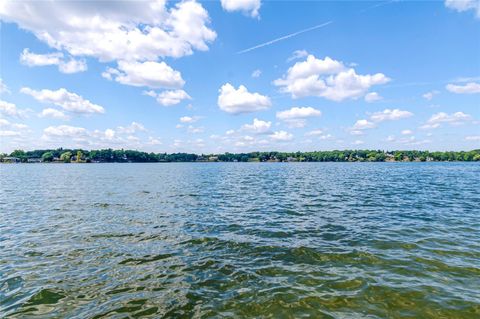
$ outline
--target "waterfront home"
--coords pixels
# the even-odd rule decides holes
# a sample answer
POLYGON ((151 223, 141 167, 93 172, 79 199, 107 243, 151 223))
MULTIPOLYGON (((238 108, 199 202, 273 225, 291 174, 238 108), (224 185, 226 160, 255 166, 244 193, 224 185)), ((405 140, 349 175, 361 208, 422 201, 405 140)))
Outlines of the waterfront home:
POLYGON ((17 157, 4 157, 3 159, 3 163, 20 163, 21 161, 21 159, 17 157))
POLYGON ((27 161, 29 163, 40 163, 42 162, 42 158, 36 157, 34 158, 28 158, 27 161))

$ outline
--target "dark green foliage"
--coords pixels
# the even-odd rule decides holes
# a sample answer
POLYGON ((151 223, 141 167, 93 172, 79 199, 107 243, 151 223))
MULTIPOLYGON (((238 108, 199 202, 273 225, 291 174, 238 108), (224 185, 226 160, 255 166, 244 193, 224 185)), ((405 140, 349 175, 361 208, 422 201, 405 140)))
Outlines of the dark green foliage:
POLYGON ((301 152, 265 152, 210 154, 204 154, 200 155, 185 153, 175 153, 171 154, 163 153, 150 153, 133 150, 114 150, 110 149, 96 150, 66 149, 61 148, 54 150, 38 150, 30 151, 16 150, 9 155, 25 161, 29 158, 37 158, 41 157, 44 161, 51 161, 55 159, 60 159, 68 163, 72 154, 82 154, 82 158, 87 162, 186 162, 217 160, 223 162, 241 162, 258 161, 262 162, 273 161, 330 162, 362 162, 366 161, 373 162, 398 161, 480 161, 480 150, 453 152, 407 151, 358 150, 344 150, 301 152))

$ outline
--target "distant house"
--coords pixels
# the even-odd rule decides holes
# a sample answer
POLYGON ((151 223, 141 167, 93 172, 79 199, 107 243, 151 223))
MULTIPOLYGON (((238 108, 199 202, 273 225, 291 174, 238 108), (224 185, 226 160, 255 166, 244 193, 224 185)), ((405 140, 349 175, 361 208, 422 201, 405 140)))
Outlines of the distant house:
POLYGON ((17 163, 21 162, 21 159, 17 157, 4 157, 3 160, 4 163, 17 163))
POLYGON ((218 161, 218 156, 210 156, 208 160, 211 161, 218 161))
POLYGON ((298 161, 297 158, 291 157, 287 157, 287 162, 297 162, 298 161))
POLYGON ((37 158, 28 158, 27 161, 29 163, 40 163, 42 162, 42 158, 41 158, 35 157, 37 158))

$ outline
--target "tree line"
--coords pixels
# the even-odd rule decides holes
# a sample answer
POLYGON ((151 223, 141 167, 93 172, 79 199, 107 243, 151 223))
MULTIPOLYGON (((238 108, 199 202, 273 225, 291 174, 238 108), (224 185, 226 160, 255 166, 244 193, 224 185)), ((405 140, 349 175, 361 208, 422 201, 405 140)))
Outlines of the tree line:
POLYGON ((107 149, 97 150, 67 149, 60 148, 56 149, 36 150, 30 151, 16 150, 9 154, 0 154, 0 161, 7 157, 16 157, 22 162, 26 162, 33 158, 40 159, 44 162, 125 162, 186 162, 209 161, 234 162, 260 162, 277 161, 281 162, 290 161, 313 162, 366 162, 405 161, 480 161, 480 149, 469 151, 457 151, 437 152, 412 150, 396 151, 370 150, 344 150, 301 152, 261 152, 239 153, 209 154, 175 153, 170 154, 164 153, 150 153, 134 150, 119 150, 107 149))

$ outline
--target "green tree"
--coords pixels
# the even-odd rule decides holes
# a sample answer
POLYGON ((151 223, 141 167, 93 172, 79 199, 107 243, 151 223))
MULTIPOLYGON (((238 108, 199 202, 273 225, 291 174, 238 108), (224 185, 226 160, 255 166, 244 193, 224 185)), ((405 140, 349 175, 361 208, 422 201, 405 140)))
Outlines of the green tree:
POLYGON ((76 158, 76 162, 79 163, 82 161, 82 157, 83 155, 81 151, 79 149, 77 152, 76 158))
POLYGON ((53 161, 53 159, 54 157, 52 152, 48 151, 48 152, 43 153, 41 157, 44 162, 49 162, 53 161))
POLYGON ((70 161, 72 154, 72 153, 68 151, 63 153, 62 153, 60 157, 60 160, 64 162, 65 163, 70 163, 70 161))

